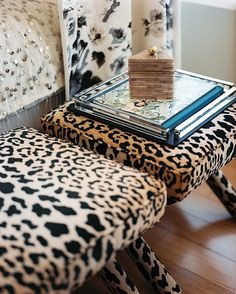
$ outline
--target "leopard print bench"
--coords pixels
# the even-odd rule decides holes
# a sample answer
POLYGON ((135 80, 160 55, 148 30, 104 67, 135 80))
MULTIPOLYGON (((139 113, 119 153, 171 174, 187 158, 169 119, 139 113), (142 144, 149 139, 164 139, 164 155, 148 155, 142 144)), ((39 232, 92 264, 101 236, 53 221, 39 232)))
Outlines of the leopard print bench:
MULTIPOLYGON (((65 139, 79 145, 122 163, 126 165, 134 167, 153 175, 157 178, 165 182, 167 188, 169 204, 179 201, 186 197, 190 192, 214 174, 217 178, 216 172, 234 157, 236 153, 236 104, 231 106, 197 131, 190 137, 176 147, 172 147, 160 144, 132 134, 82 116, 73 114, 74 101, 66 103, 58 109, 47 114, 41 118, 41 123, 43 131, 57 137, 65 139)), ((232 201, 225 200, 226 192, 223 201, 219 192, 218 197, 225 203, 231 202, 228 206, 229 210, 236 215, 236 201, 232 205, 232 201)), ((214 185, 216 191, 223 188, 214 185)), ((227 190, 228 183, 223 189, 227 190)), ((222 185, 224 181, 218 181, 222 185)), ((236 199, 236 193, 233 198, 236 199)))
MULTIPOLYGON (((90 151, 81 149, 69 143, 28 128, 23 128, 0 135, 0 293, 67 293, 80 286, 90 277, 104 267, 109 261, 113 262, 116 252, 126 247, 139 238, 142 233, 157 223, 164 212, 166 201, 166 187, 161 181, 156 181, 153 177, 99 156, 90 151)), ((179 289, 170 293, 181 293, 179 289)), ((177 289, 175 284, 172 289, 177 289)))

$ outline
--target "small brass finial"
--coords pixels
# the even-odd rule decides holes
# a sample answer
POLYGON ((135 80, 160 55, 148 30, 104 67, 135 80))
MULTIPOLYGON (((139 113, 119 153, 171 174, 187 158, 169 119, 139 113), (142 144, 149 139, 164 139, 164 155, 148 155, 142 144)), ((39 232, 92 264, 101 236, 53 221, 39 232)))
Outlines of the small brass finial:
POLYGON ((148 49, 148 51, 150 56, 155 55, 156 57, 157 53, 157 50, 158 52, 157 47, 154 46, 148 49))

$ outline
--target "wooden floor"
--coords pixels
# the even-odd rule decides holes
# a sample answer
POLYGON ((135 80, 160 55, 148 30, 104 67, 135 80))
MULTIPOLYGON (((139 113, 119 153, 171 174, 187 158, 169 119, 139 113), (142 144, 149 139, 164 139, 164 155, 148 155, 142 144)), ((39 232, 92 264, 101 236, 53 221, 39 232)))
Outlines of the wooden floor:
MULTIPOLYGON (((179 282, 185 294, 236 294, 236 219, 231 218, 227 212, 205 183, 202 186, 197 189, 182 202, 168 207, 165 214, 158 225, 157 225, 144 236, 161 261, 165 264, 167 269, 171 272, 172 276, 179 282)), ((135 283, 141 294, 151 294, 155 293, 139 274, 133 264, 126 255, 122 252, 120 259, 123 265, 127 265, 126 270, 130 277, 135 283)), ((97 276, 84 285, 76 294, 106 294, 110 293, 103 284, 100 278, 97 276)), ((232 184, 236 187, 236 159, 224 168, 225 175, 231 180, 232 184)))

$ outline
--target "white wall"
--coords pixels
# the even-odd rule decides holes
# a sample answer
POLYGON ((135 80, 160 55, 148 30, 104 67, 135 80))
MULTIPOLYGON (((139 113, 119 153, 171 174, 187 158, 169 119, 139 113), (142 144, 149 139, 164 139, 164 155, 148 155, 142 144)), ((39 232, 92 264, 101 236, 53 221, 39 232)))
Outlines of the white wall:
MULTIPOLYGON (((208 5, 202 5, 201 1, 193 0, 184 0, 181 5, 181 16, 182 61, 182 68, 184 69, 222 79, 234 82, 236 83, 236 10, 233 9, 233 5, 227 7, 227 9, 220 7, 216 7, 208 5)), ((217 4, 221 3, 221 7, 224 1, 222 0, 217 4)), ((217 0, 211 2, 212 4, 217 3, 217 0)), ((236 1, 234 0, 230 4, 236 3, 236 1)))

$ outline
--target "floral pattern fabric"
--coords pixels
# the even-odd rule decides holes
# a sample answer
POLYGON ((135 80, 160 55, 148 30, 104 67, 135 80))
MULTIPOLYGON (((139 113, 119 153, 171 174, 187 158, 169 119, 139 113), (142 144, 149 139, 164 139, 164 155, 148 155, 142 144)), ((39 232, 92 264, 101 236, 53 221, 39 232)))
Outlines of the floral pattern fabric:
POLYGON ((61 30, 64 55, 65 75, 67 98, 70 98, 82 90, 91 86, 96 83, 106 80, 126 70, 128 65, 128 58, 134 53, 155 45, 158 49, 167 50, 171 50, 173 45, 171 40, 172 22, 172 5, 173 0, 124 0, 120 1, 116 0, 58 0, 61 23, 61 30))
POLYGON ((172 8, 173 4, 173 0, 132 0, 132 29, 133 33, 132 37, 133 45, 133 53, 136 53, 150 47, 155 46, 160 50, 168 50, 171 54, 173 45, 172 39, 173 19, 173 13, 172 8))
POLYGON ((128 58, 131 54, 131 4, 130 0, 115 1, 105 0, 100 1, 72 0, 63 0, 59 2, 59 12, 61 16, 62 42, 64 47, 65 63, 65 68, 67 72, 66 79, 66 83, 70 82, 67 89, 67 97, 72 96, 81 90, 103 80, 106 80, 112 76, 116 75, 123 71, 127 68, 127 62, 128 58))

